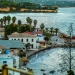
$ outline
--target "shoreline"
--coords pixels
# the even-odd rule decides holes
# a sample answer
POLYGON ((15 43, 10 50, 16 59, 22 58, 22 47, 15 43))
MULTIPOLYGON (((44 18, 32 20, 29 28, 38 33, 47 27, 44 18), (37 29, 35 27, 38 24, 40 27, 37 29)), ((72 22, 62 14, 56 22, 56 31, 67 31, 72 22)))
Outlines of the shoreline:
POLYGON ((6 7, 4 8, 0 8, 0 13, 57 13, 59 11, 55 9, 56 10, 46 9, 30 9, 22 8, 19 10, 15 8, 11 8, 13 9, 11 11, 10 7, 6 7))
POLYGON ((59 47, 61 46, 47 46, 49 47, 38 49, 40 50, 34 51, 30 50, 26 52, 27 54, 28 59, 32 56, 38 53, 46 50, 46 49, 50 49, 59 47))

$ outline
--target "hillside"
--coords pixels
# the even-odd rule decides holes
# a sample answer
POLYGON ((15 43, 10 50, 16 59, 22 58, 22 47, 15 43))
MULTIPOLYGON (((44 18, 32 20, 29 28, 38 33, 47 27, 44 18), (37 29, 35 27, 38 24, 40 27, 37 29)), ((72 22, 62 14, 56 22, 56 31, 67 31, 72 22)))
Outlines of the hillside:
POLYGON ((43 5, 49 5, 53 6, 66 7, 75 7, 75 0, 12 0, 15 2, 31 2, 38 3, 39 5, 39 3, 43 5))

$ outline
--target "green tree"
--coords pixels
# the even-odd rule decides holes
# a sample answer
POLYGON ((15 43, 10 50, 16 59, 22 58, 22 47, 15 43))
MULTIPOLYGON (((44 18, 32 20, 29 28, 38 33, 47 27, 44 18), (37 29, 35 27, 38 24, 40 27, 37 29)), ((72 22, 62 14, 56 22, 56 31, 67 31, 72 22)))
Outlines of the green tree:
POLYGON ((25 25, 25 29, 26 31, 30 31, 30 25, 26 24, 25 25))
POLYGON ((34 20, 34 26, 36 29, 37 20, 34 20))
POLYGON ((6 22, 7 18, 5 15, 3 18, 3 21, 6 27, 6 22))
POLYGON ((29 17, 27 17, 26 20, 27 22, 30 26, 30 30, 31 32, 31 27, 32 19, 29 17))
POLYGON ((13 24, 15 23, 16 19, 15 15, 13 18, 12 16, 12 20, 13 24))
POLYGON ((26 31, 26 29, 24 25, 23 25, 21 26, 20 26, 19 30, 21 33, 26 31))
POLYGON ((43 31, 44 27, 45 27, 43 23, 41 23, 40 27, 42 31, 43 34, 43 31))
POLYGON ((15 26, 12 24, 11 24, 7 26, 6 29, 6 35, 10 35, 12 33, 17 31, 17 25, 15 26))
POLYGON ((26 46, 26 50, 30 49, 30 43, 28 43, 24 46, 26 46))
POLYGON ((50 29, 51 34, 53 35, 54 28, 52 26, 50 29))
POLYGON ((21 24, 21 20, 18 20, 18 31, 20 28, 21 24))
POLYGON ((26 19, 27 23, 29 23, 30 17, 27 17, 26 19))
POLYGON ((9 15, 7 16, 8 26, 10 24, 11 18, 9 15))
POLYGON ((32 19, 30 19, 29 22, 30 26, 32 23, 32 19))
POLYGON ((6 40, 6 23, 7 17, 5 16, 4 15, 3 19, 5 26, 4 25, 5 29, 4 36, 6 40))
POLYGON ((44 28, 46 29, 46 32, 48 32, 48 28, 44 28))
POLYGON ((49 41, 49 37, 45 36, 44 39, 45 40, 48 42, 49 41))
POLYGON ((1 17, 0 21, 1 23, 1 27, 3 27, 3 19, 1 17))
POLYGON ((57 28, 54 29, 56 34, 56 36, 59 31, 59 29, 57 28))

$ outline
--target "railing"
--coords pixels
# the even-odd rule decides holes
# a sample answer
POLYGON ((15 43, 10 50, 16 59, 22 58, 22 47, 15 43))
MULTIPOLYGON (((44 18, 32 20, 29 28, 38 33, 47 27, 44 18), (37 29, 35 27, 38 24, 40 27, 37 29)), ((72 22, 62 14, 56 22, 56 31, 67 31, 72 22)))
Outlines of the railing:
POLYGON ((27 72, 26 72, 23 70, 18 69, 9 67, 7 65, 3 65, 2 68, 2 74, 0 75, 8 75, 8 70, 10 70, 18 72, 23 73, 27 75, 33 75, 33 70, 31 69, 27 72))

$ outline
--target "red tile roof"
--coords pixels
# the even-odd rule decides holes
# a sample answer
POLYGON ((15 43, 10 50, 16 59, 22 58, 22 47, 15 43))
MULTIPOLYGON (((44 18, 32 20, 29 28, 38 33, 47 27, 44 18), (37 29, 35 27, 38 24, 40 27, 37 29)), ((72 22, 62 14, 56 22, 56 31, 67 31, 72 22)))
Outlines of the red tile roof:
POLYGON ((0 49, 3 49, 5 47, 1 46, 0 45, 0 49))
POLYGON ((36 34, 42 34, 42 32, 41 31, 37 31, 37 32, 34 33, 36 34))
POLYGON ((34 35, 34 33, 30 32, 26 31, 28 32, 22 32, 26 34, 34 35))

